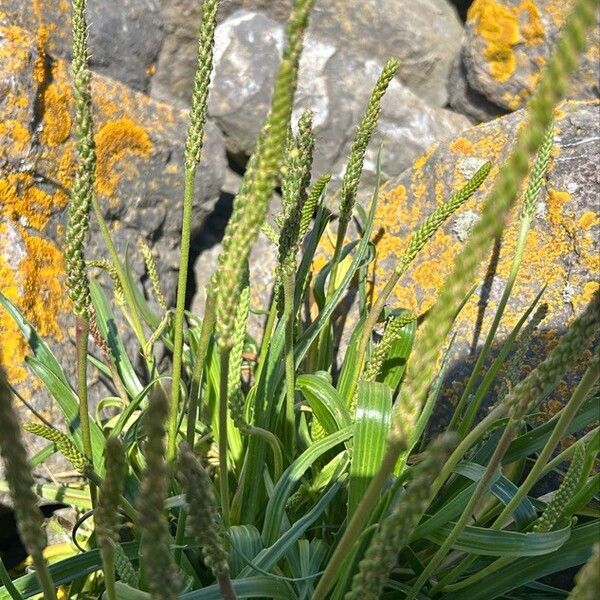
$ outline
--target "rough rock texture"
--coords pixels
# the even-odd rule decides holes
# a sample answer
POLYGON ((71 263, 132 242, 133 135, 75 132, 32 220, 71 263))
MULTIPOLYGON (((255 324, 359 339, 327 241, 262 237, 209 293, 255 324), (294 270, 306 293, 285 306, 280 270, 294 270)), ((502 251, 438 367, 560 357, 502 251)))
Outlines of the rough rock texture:
MULTIPOLYGON (((159 0, 121 0, 115 3, 104 0, 89 0, 87 4, 87 16, 90 27, 89 42, 91 53, 91 66, 93 70, 121 81, 135 89, 147 90, 163 39, 163 31, 159 0)), ((31 32, 37 32, 38 43, 44 45, 51 56, 61 58, 69 58, 71 45, 70 0, 3 0, 0 6, 0 24, 19 26, 31 32)))
MULTIPOLYGON (((499 340, 509 332, 543 286, 548 285, 541 300, 549 305, 548 315, 540 328, 525 366, 529 368, 546 355, 574 316, 581 313, 594 292, 600 287, 599 192, 600 141, 597 131, 600 110, 597 103, 571 102, 562 105, 556 115, 553 157, 524 256, 520 274, 500 328, 499 340)), ((523 110, 492 122, 470 129, 451 142, 442 143, 423 156, 395 182, 392 190, 381 198, 374 227, 382 236, 377 244, 378 260, 374 277, 377 290, 384 284, 418 223, 465 181, 482 160, 491 160, 495 166, 483 187, 433 239, 397 287, 391 304, 413 309, 421 314, 431 306, 442 283, 451 270, 454 260, 477 217, 486 190, 490 188, 498 169, 507 156, 523 118, 523 110)), ((494 269, 487 262, 480 267, 480 282, 486 277, 484 287, 480 286, 459 317, 454 354, 454 364, 447 396, 454 401, 462 390, 473 359, 472 351, 483 343, 509 271, 518 231, 518 205, 513 212, 499 248, 499 259, 494 269)), ((546 407, 551 413, 557 409, 556 399, 565 399, 568 389, 562 385, 546 407)), ((583 356, 576 370, 586 369, 586 360, 583 356)))
MULTIPOLYGON (((72 364, 74 353, 70 339, 72 322, 64 287, 64 267, 61 243, 66 221, 66 206, 74 169, 73 104, 67 66, 61 61, 42 60, 30 35, 18 27, 1 27, 0 32, 0 289, 21 308, 43 337, 50 341, 66 364, 72 364)), ((138 236, 145 237, 160 257, 159 270, 167 298, 173 301, 178 263, 183 174, 183 144, 187 123, 186 113, 151 99, 101 75, 92 78, 98 163, 96 190, 120 256, 124 256, 127 244, 131 246, 133 270, 136 276, 143 280, 144 263, 134 250, 138 236)), ((199 169, 193 226, 199 227, 214 205, 224 177, 225 159, 221 134, 209 124, 205 141, 205 159, 199 169)), ((27 345, 4 310, 0 310, 0 343, 3 363, 7 365, 12 383, 25 382, 26 374, 23 363, 27 345)), ((92 232, 86 249, 87 259, 107 257, 92 217, 92 232)), ((49 404, 37 407, 44 411, 49 404)))
POLYGON ((467 116, 477 123, 490 120, 508 113, 509 111, 502 109, 473 88, 470 84, 467 77, 467 71, 463 56, 465 48, 463 48, 456 57, 451 69, 448 82, 449 102, 450 106, 458 112, 467 116))
MULTIPOLYGON (((399 79, 422 99, 434 105, 443 106, 447 101, 446 81, 452 61, 459 49, 462 30, 462 25, 454 7, 445 0, 330 0, 324 1, 318 0, 315 4, 309 26, 309 32, 324 42, 362 60, 372 60, 383 63, 389 56, 397 56, 400 62, 399 79)), ((286 20, 292 4, 291 0, 233 0, 223 4, 224 14, 232 14, 237 7, 259 11, 283 24, 286 20)))
MULTIPOLYGON (((469 9, 462 51, 462 59, 467 82, 463 84, 468 86, 502 109, 512 111, 522 107, 534 89, 539 78, 540 68, 546 63, 571 4, 562 0, 476 0, 469 9)), ((600 92, 599 35, 598 25, 588 36, 588 48, 569 90, 569 98, 586 99, 597 98, 600 92)), ((450 101, 453 107, 471 113, 454 91, 456 77, 454 73, 450 86, 450 101)), ((488 116, 496 116, 492 111, 488 116)))
MULTIPOLYGON (((283 26, 261 14, 239 10, 218 27, 215 54, 215 71, 212 92, 209 98, 209 112, 224 132, 231 150, 248 154, 252 150, 262 122, 267 113, 280 54, 284 41, 283 26)), ((295 118, 301 109, 310 108, 313 112, 316 138, 315 171, 320 174, 330 170, 337 179, 342 174, 352 139, 362 115, 372 88, 381 70, 381 64, 371 60, 359 60, 309 34, 301 61, 295 118)), ((416 157, 437 140, 454 135, 468 125, 468 119, 444 109, 429 106, 398 81, 394 79, 384 99, 380 125, 368 152, 365 171, 365 182, 373 182, 376 154, 383 142, 382 167, 384 179, 396 176, 409 166, 416 157)))

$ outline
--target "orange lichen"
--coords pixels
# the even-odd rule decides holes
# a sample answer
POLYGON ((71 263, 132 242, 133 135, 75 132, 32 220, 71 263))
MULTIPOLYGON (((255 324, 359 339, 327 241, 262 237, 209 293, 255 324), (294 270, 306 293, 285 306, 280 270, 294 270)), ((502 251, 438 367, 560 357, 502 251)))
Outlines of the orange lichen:
POLYGON ((475 22, 477 34, 483 39, 486 44, 484 55, 489 67, 491 76, 500 83, 505 82, 514 74, 518 63, 515 53, 515 48, 518 44, 523 43, 531 47, 539 46, 545 39, 545 31, 540 17, 538 8, 532 0, 523 0, 518 6, 511 8, 496 0, 475 0, 468 12, 468 19, 475 22))
POLYGON ((450 149, 461 154, 467 155, 472 154, 473 150, 473 145, 471 141, 463 137, 459 137, 450 145, 450 149))
POLYGON ((519 23, 514 11, 493 0, 475 0, 468 12, 468 19, 476 21, 476 30, 486 43, 484 54, 490 68, 490 72, 494 79, 503 82, 510 78, 516 68, 516 59, 513 48, 519 41, 519 23))
POLYGON ((70 136, 72 121, 70 113, 70 106, 71 96, 70 91, 66 85, 62 84, 52 83, 44 89, 43 96, 43 104, 44 108, 43 121, 43 127, 41 135, 41 141, 48 146, 54 146, 63 143, 70 136))
POLYGON ((146 129, 126 117, 108 122, 101 128, 96 136, 97 156, 97 188, 99 192, 107 196, 113 196, 119 182, 119 175, 116 169, 117 163, 128 153, 146 158, 151 152, 152 144, 146 129))
POLYGON ((565 203, 569 202, 571 198, 569 192, 551 189, 549 191, 547 204, 548 208, 548 213, 550 221, 553 225, 559 225, 563 217, 563 207, 565 203))
MULTIPOLYGON (((11 152, 18 154, 24 151, 30 140, 30 135, 29 130, 18 121, 13 119, 8 119, 0 123, 0 139, 7 137, 13 142, 10 145, 11 152)), ((4 140, 2 140, 2 148, 6 148, 9 144, 4 140)), ((4 150, 0 148, 0 153, 4 153, 4 150)))
POLYGON ((588 230, 592 227, 596 225, 600 224, 600 218, 597 214, 592 211, 588 211, 579 218, 578 223, 579 227, 584 230, 588 230))

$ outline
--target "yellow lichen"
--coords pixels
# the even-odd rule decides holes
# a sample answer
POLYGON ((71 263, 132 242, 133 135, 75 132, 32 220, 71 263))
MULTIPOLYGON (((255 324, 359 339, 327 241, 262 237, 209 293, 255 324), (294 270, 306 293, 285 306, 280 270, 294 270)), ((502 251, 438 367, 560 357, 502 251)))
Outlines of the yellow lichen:
POLYGON ((116 169, 117 163, 128 153, 139 156, 146 157, 150 154, 152 146, 147 130, 127 117, 107 122, 99 131, 96 136, 97 158, 97 187, 99 192, 107 196, 113 195, 119 182, 119 175, 116 169))
POLYGON ((44 109, 43 120, 43 127, 41 135, 41 141, 48 146, 55 146, 67 140, 70 135, 72 122, 69 108, 71 96, 69 91, 66 85, 60 85, 56 83, 52 83, 43 90, 43 105, 44 109))
POLYGON ((476 21, 476 30, 486 43, 484 55, 489 65, 491 75, 498 81, 503 82, 510 78, 516 68, 516 59, 513 48, 520 40, 518 19, 514 11, 493 0, 475 0, 468 12, 468 19, 476 21))
POLYGON ((450 149, 461 154, 467 155, 472 154, 473 150, 473 145, 471 141, 463 137, 459 137, 450 145, 450 149))
POLYGON ((514 48, 521 43, 531 47, 539 46, 545 39, 545 33, 537 5, 531 0, 524 0, 516 7, 510 7, 497 0, 475 0, 469 9, 468 14, 469 21, 475 22, 477 34, 483 39, 486 45, 484 56, 489 66, 491 76, 500 83, 505 82, 514 74, 518 63, 514 48))
POLYGON ((600 224, 600 218, 597 214, 592 211, 588 211, 582 215, 578 221, 579 227, 584 230, 588 230, 592 227, 596 225, 600 224))
POLYGON ((0 123, 0 139, 2 142, 0 149, 0 155, 4 153, 8 147, 10 151, 18 154, 24 151, 30 140, 30 135, 29 130, 18 121, 13 119, 8 119, 0 123), (10 143, 2 138, 9 138, 13 142, 10 143))

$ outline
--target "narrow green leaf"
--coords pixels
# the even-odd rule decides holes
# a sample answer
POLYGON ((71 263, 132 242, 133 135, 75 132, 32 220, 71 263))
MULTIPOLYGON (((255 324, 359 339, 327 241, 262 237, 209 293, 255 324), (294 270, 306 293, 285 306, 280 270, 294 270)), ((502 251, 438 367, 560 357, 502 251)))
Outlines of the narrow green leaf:
POLYGON ((313 411, 314 416, 323 427, 328 434, 334 433, 339 430, 351 425, 350 413, 338 392, 331 384, 326 373, 322 372, 318 372, 314 374, 307 374, 298 376, 296 380, 296 388, 301 392, 313 411))
MULTIPOLYGON (((484 528, 472 526, 466 526, 452 547, 453 549, 478 555, 493 556, 508 556, 519 557, 544 555, 556 551, 568 540, 571 534, 570 526, 563 527, 562 529, 544 533, 524 533, 484 528)), ((437 544, 441 544, 448 536, 455 524, 450 522, 428 537, 437 544)))
POLYGON ((105 293, 97 281, 90 279, 90 291, 95 311, 98 327, 110 350, 117 370, 126 389, 131 397, 135 397, 142 391, 143 387, 139 380, 127 353, 126 349, 117 327, 115 316, 109 304, 105 293))
POLYGON ((358 387, 358 395, 354 427, 354 435, 349 484, 347 513, 350 520, 370 483, 373 477, 378 470, 387 446, 387 438, 391 422, 392 400, 390 387, 383 383, 360 381, 358 387))
POLYGON ((445 595, 445 600, 462 600, 466 598, 470 600, 491 600, 547 575, 565 570, 585 563, 589 558, 593 545, 597 542, 598 534, 598 529, 596 521, 574 529, 570 538, 559 549, 554 552, 540 556, 524 557, 519 560, 518 568, 511 564, 487 578, 452 594, 445 595))

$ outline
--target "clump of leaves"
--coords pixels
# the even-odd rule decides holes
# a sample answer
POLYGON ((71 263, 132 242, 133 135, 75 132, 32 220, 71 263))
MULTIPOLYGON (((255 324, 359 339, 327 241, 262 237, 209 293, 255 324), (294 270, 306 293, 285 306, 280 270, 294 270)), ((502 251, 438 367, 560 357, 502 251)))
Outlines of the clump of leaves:
POLYGON ((0 598, 55 597, 58 586, 73 598, 142 599, 147 598, 230 599, 248 597, 307 600, 371 598, 563 598, 565 594, 540 580, 550 574, 587 563, 577 580, 574 598, 591 597, 598 554, 589 559, 598 532, 598 475, 592 474, 600 439, 595 421, 598 398, 598 352, 559 414, 540 425, 536 409, 593 342, 600 320, 598 296, 567 330, 555 348, 522 380, 518 363, 547 310, 537 297, 506 341, 497 338, 497 327, 512 293, 553 141, 552 113, 561 98, 594 15, 595 0, 577 0, 529 106, 527 126, 520 130, 513 152, 500 169, 477 223, 436 303, 417 328, 417 316, 398 307, 386 309, 392 290, 440 226, 478 190, 491 171, 488 163, 419 225, 382 292, 373 301, 359 293, 359 321, 347 349, 336 355, 331 342, 332 316, 354 280, 374 258, 370 243, 379 185, 367 213, 356 202, 365 151, 378 121, 382 99, 398 65, 393 58, 385 65, 360 123, 343 180, 334 258, 318 273, 312 273, 313 258, 332 214, 325 206, 330 176, 310 182, 314 142, 310 111, 291 124, 299 58, 313 0, 295 0, 270 111, 237 196, 202 319, 184 311, 195 173, 201 154, 218 0, 205 0, 185 157, 185 198, 182 219, 181 266, 176 308, 166 306, 152 252, 143 241, 139 244, 161 312, 157 314, 137 288, 126 260, 118 256, 93 191, 95 172, 84 0, 74 0, 74 82, 77 101, 78 167, 72 197, 66 247, 69 285, 77 327, 77 383, 74 390, 54 353, 6 297, 0 299, 31 344, 31 367, 63 412, 64 425, 32 422, 24 428, 51 443, 27 463, 11 401, 11 390, 0 374, 0 444, 23 538, 36 570, 12 580, 0 560, 0 598), (521 213, 521 234, 510 275, 489 334, 446 433, 429 443, 425 432, 442 387, 450 352, 446 338, 493 240, 502 235, 505 218, 529 175, 521 213), (72 534, 79 542, 68 557, 47 565, 30 469, 56 452, 65 456, 79 472, 86 487, 39 485, 36 490, 45 497, 69 499, 84 513, 72 534), (279 248, 272 300, 257 353, 248 353, 249 253, 261 228, 279 248), (110 379, 117 395, 102 399, 94 417, 87 408, 88 365, 110 379), (86 257, 84 243, 92 208, 106 244, 107 256, 86 257), (108 328, 118 321, 132 328, 144 365, 137 370, 124 350, 123 329, 108 328), (90 271, 98 266, 108 273, 123 319, 117 319, 104 289, 90 271), (265 223, 270 199, 280 182, 284 211, 274 227, 265 223), (538 498, 535 485, 552 472, 556 491, 538 498), (489 377, 480 378, 492 345, 502 347, 489 377), (307 298, 317 298, 317 314, 307 323, 301 309, 307 298), (495 389, 498 399, 489 413, 478 422, 479 409, 495 389), (158 347, 172 350, 172 366, 158 366, 158 347), (556 454, 561 441, 576 432, 583 433, 574 445, 556 454), (360 240, 346 241, 353 217, 359 220, 360 240), (88 334, 101 351, 101 359, 88 354, 88 334), (374 331, 379 322, 384 328, 378 343, 374 331), (338 268, 346 255, 351 260, 341 273, 338 268))

